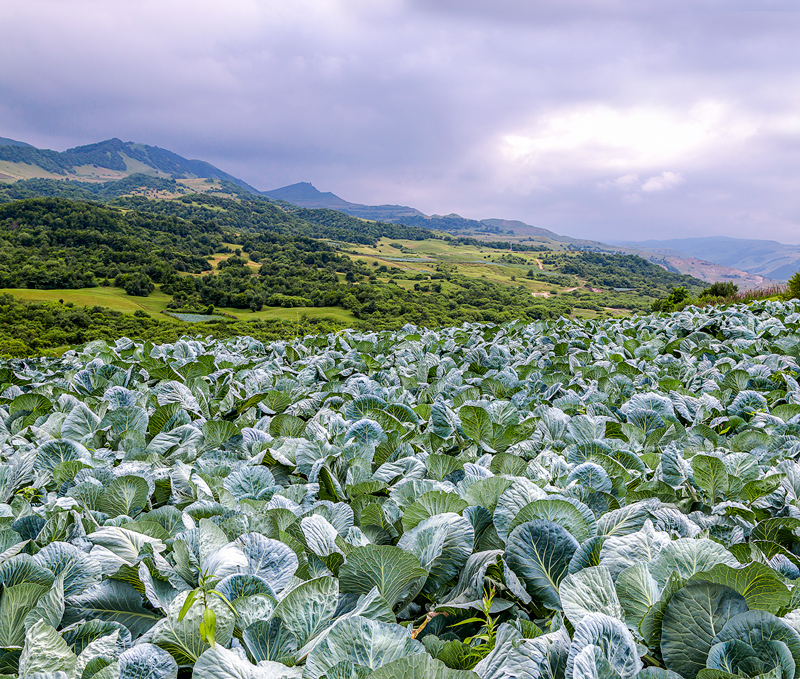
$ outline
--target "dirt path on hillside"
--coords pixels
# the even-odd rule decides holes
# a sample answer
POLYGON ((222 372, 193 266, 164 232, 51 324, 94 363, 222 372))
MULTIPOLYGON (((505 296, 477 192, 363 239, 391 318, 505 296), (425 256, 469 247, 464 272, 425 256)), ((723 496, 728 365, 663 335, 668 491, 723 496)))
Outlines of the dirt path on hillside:
POLYGON ((538 267, 540 270, 544 270, 543 264, 541 260, 537 258, 534 258, 534 261, 537 263, 538 267))

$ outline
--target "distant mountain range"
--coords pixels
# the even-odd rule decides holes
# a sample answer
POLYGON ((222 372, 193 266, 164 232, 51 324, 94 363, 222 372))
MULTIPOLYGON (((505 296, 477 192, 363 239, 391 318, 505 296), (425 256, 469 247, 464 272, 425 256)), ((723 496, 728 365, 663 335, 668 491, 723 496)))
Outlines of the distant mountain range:
POLYGON ((412 207, 399 205, 369 205, 350 202, 330 192, 322 192, 306 181, 268 191, 262 191, 202 160, 191 160, 159 147, 113 139, 69 149, 63 152, 37 148, 21 141, 0 137, 0 183, 39 178, 68 179, 85 182, 105 182, 143 174, 153 177, 175 179, 195 191, 202 191, 204 182, 219 181, 230 182, 249 192, 306 208, 335 210, 363 219, 402 224, 480 238, 522 238, 554 249, 572 249, 637 254, 671 271, 689 274, 706 281, 732 281, 744 288, 758 287, 774 280, 786 280, 800 268, 800 246, 786 245, 777 242, 728 238, 702 238, 616 243, 612 244, 566 236, 516 220, 496 219, 472 220, 456 214, 428 215, 412 207))
POLYGON ((726 237, 701 237, 695 238, 628 242, 619 244, 661 254, 702 258, 721 265, 735 268, 778 281, 786 280, 795 274, 800 268, 800 245, 791 245, 769 240, 745 239, 726 237))
POLYGON ((270 191, 260 192, 265 196, 307 208, 324 208, 336 210, 356 217, 404 224, 480 237, 483 234, 491 237, 510 236, 522 237, 549 247, 564 247, 602 252, 620 252, 639 255, 670 271, 688 274, 709 282, 730 280, 746 290, 770 283, 770 276, 712 259, 716 250, 712 243, 703 253, 662 247, 655 241, 644 243, 622 243, 612 244, 566 236, 516 220, 497 219, 471 220, 455 214, 442 215, 427 215, 409 206, 389 205, 372 206, 350 202, 331 192, 321 192, 308 182, 301 182, 270 191))
POLYGON ((350 202, 330 192, 321 192, 308 182, 301 182, 274 190, 261 192, 265 196, 279 200, 283 200, 302 207, 334 209, 356 217, 373 220, 400 223, 432 229, 442 229, 447 231, 482 232, 488 234, 506 234, 512 230, 515 235, 536 236, 541 237, 544 242, 595 244, 595 242, 560 235, 546 229, 525 224, 519 221, 496 219, 474 220, 462 217, 458 214, 438 215, 427 215, 412 207, 397 205, 368 205, 350 202))

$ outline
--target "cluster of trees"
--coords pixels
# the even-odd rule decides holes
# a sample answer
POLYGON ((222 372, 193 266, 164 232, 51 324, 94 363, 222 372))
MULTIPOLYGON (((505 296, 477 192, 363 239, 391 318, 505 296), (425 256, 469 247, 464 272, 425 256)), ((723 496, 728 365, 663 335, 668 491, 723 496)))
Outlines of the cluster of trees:
POLYGON ((568 299, 557 301, 534 298, 524 286, 506 286, 486 280, 467 277, 448 270, 439 276, 446 288, 439 281, 414 285, 409 289, 396 283, 379 279, 375 270, 357 261, 332 253, 322 252, 291 260, 267 257, 256 272, 243 259, 234 255, 221 263, 218 273, 194 278, 181 278, 161 289, 173 295, 175 308, 230 307, 257 311, 266 306, 297 307, 320 307, 337 306, 350 310, 365 328, 395 328, 407 323, 426 325, 460 324, 465 321, 501 322, 518 318, 526 320, 555 317, 571 313, 572 305, 568 299))
POLYGON ((437 215, 427 216, 419 214, 420 215, 405 215, 398 219, 399 222, 410 227, 417 227, 449 232, 465 232, 469 231, 487 234, 499 234, 503 232, 498 226, 486 224, 482 222, 462 217, 456 214, 444 215, 446 216, 437 215))
POLYGON ((614 254, 587 252, 575 253, 551 253, 543 258, 543 263, 555 265, 561 273, 578 277, 597 287, 606 288, 630 288, 646 292, 654 297, 663 296, 670 288, 683 286, 692 291, 700 291, 705 284, 698 279, 687 275, 670 272, 636 255, 614 254))
POLYGON ((322 227, 316 234, 312 233, 305 234, 315 238, 325 238, 363 244, 373 245, 382 237, 412 240, 423 240, 436 237, 434 233, 427 229, 413 226, 376 221, 365 221, 331 209, 320 209, 298 208, 293 209, 289 206, 290 213, 306 222, 322 227))
POLYGON ((155 282, 166 283, 175 278, 178 272, 199 273, 212 269, 206 258, 220 247, 223 241, 223 231, 213 223, 188 221, 173 217, 148 214, 56 198, 37 198, 0 205, 0 288, 26 287, 39 289, 82 288, 95 286, 123 274, 143 273, 155 282))
POLYGON ((458 237, 445 236, 444 241, 481 248, 497 249, 506 250, 528 252, 536 252, 541 250, 541 244, 532 244, 516 242, 502 241, 486 241, 464 236, 458 237))
POLYGON ((236 198, 207 194, 194 194, 169 201, 153 200, 138 196, 119 199, 113 203, 125 208, 178 217, 189 220, 212 220, 221 226, 232 229, 239 233, 261 234, 267 231, 272 233, 318 239, 373 245, 382 237, 418 240, 435 237, 433 233, 423 229, 382 222, 361 220, 333 210, 299 208, 285 203, 282 207, 266 198, 243 193, 239 193, 236 198))
POLYGON ((652 303, 650 310, 668 312, 677 311, 691 305, 717 304, 732 300, 738 294, 738 286, 732 282, 716 282, 702 290, 695 298, 687 288, 681 286, 672 288, 667 296, 652 303))
POLYGON ((188 189, 174 179, 141 174, 134 174, 118 180, 96 183, 81 182, 73 180, 33 179, 20 181, 0 187, 0 203, 39 197, 57 197, 85 201, 108 201, 135 193, 151 191, 165 192, 170 194, 187 193, 188 189))

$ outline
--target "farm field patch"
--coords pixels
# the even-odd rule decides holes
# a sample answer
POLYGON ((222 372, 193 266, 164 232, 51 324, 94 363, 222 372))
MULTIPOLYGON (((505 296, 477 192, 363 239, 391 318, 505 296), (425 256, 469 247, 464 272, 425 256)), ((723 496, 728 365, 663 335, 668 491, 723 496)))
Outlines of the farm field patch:
POLYGON ((800 434, 800 302, 765 302, 614 319, 564 320, 377 332, 342 331, 266 344, 243 336, 224 341, 184 338, 170 344, 99 340, 57 358, 0 361, 0 508, 3 512, 0 614, 6 675, 74 677, 76 667, 101 678, 188 674, 201 679, 263 678, 490 679, 499 676, 547 676, 553 679, 793 677, 800 655, 800 559, 796 553, 800 434))

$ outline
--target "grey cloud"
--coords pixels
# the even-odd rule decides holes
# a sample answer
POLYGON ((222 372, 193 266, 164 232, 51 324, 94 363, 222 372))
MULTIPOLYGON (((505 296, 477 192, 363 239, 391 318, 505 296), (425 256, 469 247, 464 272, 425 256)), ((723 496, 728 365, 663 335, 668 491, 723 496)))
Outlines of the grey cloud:
POLYGON ((7 0, 0 10, 6 38, 0 45, 0 59, 14 67, 0 70, 0 134, 59 148, 115 136, 166 147, 186 156, 205 159, 263 189, 304 180, 358 202, 411 204, 427 212, 516 218, 565 233, 596 238, 629 238, 664 232, 685 236, 727 228, 746 236, 757 222, 760 233, 787 240, 797 225, 797 151, 800 129, 797 106, 800 16, 786 1, 681 0, 675 3, 573 0, 557 3, 484 2, 476 0, 386 0, 328 0, 200 2, 7 0), (637 175, 640 188, 628 193, 599 187, 625 175, 637 175))

